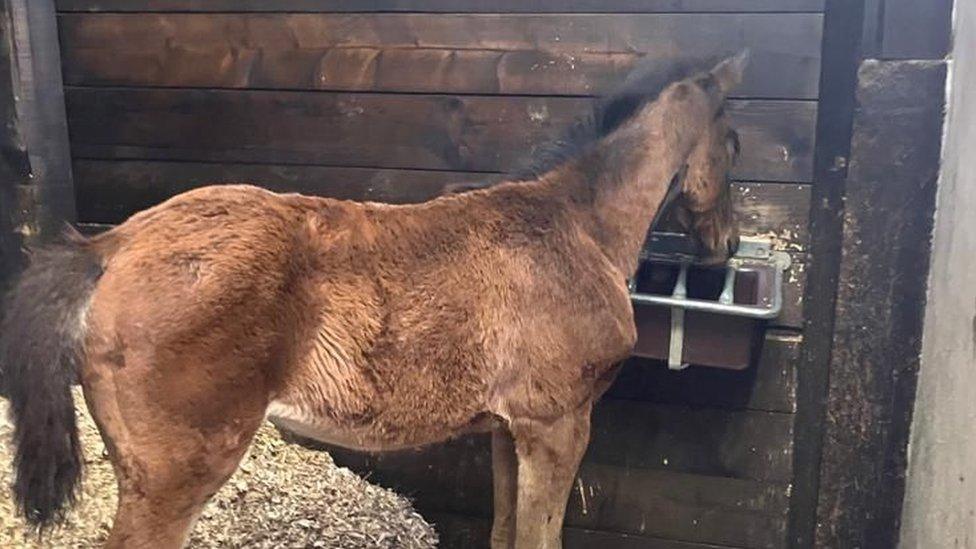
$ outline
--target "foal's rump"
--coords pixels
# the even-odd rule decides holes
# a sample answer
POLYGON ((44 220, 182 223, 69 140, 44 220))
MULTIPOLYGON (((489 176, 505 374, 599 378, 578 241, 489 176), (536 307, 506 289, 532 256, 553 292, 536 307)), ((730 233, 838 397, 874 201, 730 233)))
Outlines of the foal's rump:
MULTIPOLYGON (((15 430, 15 500, 29 521, 44 527, 62 518, 73 499, 81 474, 81 457, 70 385, 88 374, 93 357, 104 362, 109 355, 119 369, 137 366, 132 356, 143 356, 144 366, 166 368, 152 387, 194 397, 194 380, 204 376, 224 384, 217 389, 232 390, 234 383, 264 384, 273 374, 267 371, 209 373, 195 365, 245 355, 244 365, 268 360, 282 344, 280 334, 287 329, 289 301, 282 298, 293 281, 296 224, 300 214, 275 195, 250 187, 213 187, 187 193, 137 215, 115 229, 90 239, 71 233, 59 243, 32 251, 28 267, 8 294, 0 334, 0 385, 10 401, 15 430), (163 357, 176 357, 190 367, 179 371, 163 357)), ((202 423, 209 419, 202 413, 196 420, 202 423)))

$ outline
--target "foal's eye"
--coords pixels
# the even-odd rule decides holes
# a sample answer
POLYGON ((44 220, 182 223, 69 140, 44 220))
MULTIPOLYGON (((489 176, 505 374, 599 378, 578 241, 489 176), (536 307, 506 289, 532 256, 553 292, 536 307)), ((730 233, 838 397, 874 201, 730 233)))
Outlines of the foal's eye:
POLYGON ((738 133, 733 130, 730 130, 727 135, 727 147, 728 147, 730 156, 734 159, 738 157, 740 153, 740 143, 738 133))
POLYGON ((709 73, 698 78, 695 82, 700 88, 706 92, 710 92, 716 88, 718 84, 718 82, 714 75, 709 73))

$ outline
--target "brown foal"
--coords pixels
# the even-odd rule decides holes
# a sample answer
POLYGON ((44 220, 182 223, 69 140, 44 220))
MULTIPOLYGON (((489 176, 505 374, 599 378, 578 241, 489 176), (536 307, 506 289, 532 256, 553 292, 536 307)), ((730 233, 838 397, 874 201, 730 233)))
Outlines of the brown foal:
POLYGON ((740 81, 745 57, 738 56, 692 77, 608 101, 591 141, 528 177, 415 205, 396 206, 271 193, 252 186, 212 186, 185 193, 138 214, 109 232, 39 250, 11 295, 0 341, 0 364, 16 427, 17 503, 33 522, 43 526, 59 519, 72 498, 80 473, 79 449, 69 385, 80 376, 87 404, 107 444, 121 493, 109 547, 181 547, 205 503, 236 469, 260 423, 265 419, 305 436, 356 449, 379 451, 430 444, 476 430, 492 430, 496 506, 492 547, 560 548, 563 516, 572 482, 589 437, 591 407, 614 378, 617 363, 629 355, 636 337, 626 280, 634 273, 645 233, 675 174, 683 173, 683 218, 714 259, 726 258, 737 237, 729 202, 727 176, 736 148, 722 108, 726 93, 740 81))

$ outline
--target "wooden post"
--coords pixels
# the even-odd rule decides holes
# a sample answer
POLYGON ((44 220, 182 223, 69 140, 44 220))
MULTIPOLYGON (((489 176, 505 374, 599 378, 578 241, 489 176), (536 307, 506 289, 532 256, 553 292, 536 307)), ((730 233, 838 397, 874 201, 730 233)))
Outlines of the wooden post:
POLYGON ((75 211, 56 19, 53 0, 0 0, 0 110, 4 123, 0 133, 0 277, 6 277, 20 266, 20 247, 44 241, 57 234, 64 222, 74 220, 75 211))
POLYGON ((797 373, 798 379, 794 458, 794 477, 790 509, 789 544, 796 549, 814 547, 817 501, 820 485, 819 473, 828 380, 828 367, 831 354, 836 292, 841 254, 844 200, 855 105, 855 93, 865 11, 865 3, 840 0, 828 0, 826 4, 816 142, 814 157, 814 182, 811 200, 810 253, 814 259, 810 265, 804 297, 804 344, 797 373))
POLYGON ((20 237, 14 228, 21 224, 17 193, 18 185, 26 181, 29 170, 25 144, 18 129, 14 85, 16 63, 13 56, 13 43, 12 20, 8 0, 3 0, 0 15, 0 115, 5 122, 0 128, 0 284, 20 264, 20 237))
MULTIPOLYGON (((846 160, 847 169, 842 184, 842 204, 830 226, 840 246, 814 264, 834 263, 836 286, 834 314, 829 342, 819 338, 821 351, 814 358, 812 345, 801 368, 800 388, 812 410, 807 449, 821 443, 821 453, 803 467, 818 466, 818 470, 801 469, 799 427, 798 432, 797 494, 804 495, 804 516, 794 521, 796 547, 896 547, 905 482, 906 452, 918 371, 936 186, 939 169, 951 1, 919 2, 891 0, 867 13, 877 19, 865 21, 865 41, 856 81, 856 101, 846 160), (816 521, 810 521, 810 490, 801 490, 802 475, 817 482, 816 521)), ((825 299, 811 281, 806 299, 825 299)), ((820 113, 829 108, 822 97, 820 113)), ((824 145, 818 132, 818 148, 824 145)), ((855 4, 837 1, 833 5, 855 4)))

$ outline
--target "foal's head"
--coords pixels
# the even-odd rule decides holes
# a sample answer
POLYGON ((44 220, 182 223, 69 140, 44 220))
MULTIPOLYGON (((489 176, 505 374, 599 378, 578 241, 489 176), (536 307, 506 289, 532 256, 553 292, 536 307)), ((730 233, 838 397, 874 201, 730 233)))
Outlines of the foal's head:
MULTIPOLYGON (((572 164, 573 159, 585 159, 592 163, 581 171, 590 172, 593 185, 606 184, 606 179, 613 179, 619 158, 612 155, 585 155, 588 149, 635 119, 645 108, 656 102, 680 101, 691 85, 704 91, 712 98, 719 102, 741 79, 747 56, 747 51, 714 66, 711 70, 700 72, 701 64, 644 65, 635 69, 619 89, 596 103, 593 113, 577 121, 563 137, 541 148, 510 176, 517 181, 535 180, 561 166, 571 165, 580 170, 583 162, 572 164)), ((679 173, 681 194, 670 208, 661 228, 688 232, 699 241, 703 263, 722 262, 735 252, 739 240, 737 225, 733 212, 728 174, 738 156, 739 142, 723 108, 713 104, 718 113, 705 128, 679 173)), ((450 194, 482 188, 491 182, 451 185, 444 189, 450 194)), ((670 124, 681 125, 681 120, 671 120, 670 124)))
MULTIPOLYGON (((732 207, 729 174, 739 154, 738 134, 732 128, 723 105, 705 129, 686 161, 684 169, 678 174, 681 194, 670 207, 662 228, 690 233, 699 242, 702 263, 721 263, 735 252, 739 242, 738 228, 732 207)), ((657 101, 669 101, 680 100, 680 85, 666 87, 667 82, 693 82, 698 86, 717 97, 722 97, 741 80, 747 57, 747 51, 718 64, 710 71, 688 76, 689 67, 677 66, 667 73, 636 70, 624 85, 622 91, 610 97, 599 110, 597 116, 601 134, 606 135, 637 111, 640 104, 649 102, 650 92, 660 87, 665 87, 657 96, 657 101)))
POLYGON ((705 264, 722 262, 735 253, 739 240, 738 225, 733 209, 729 173, 739 155, 739 142, 737 133, 730 127, 727 116, 723 108, 690 154, 680 183, 682 191, 664 221, 664 228, 690 233, 698 242, 701 250, 701 261, 705 264))

